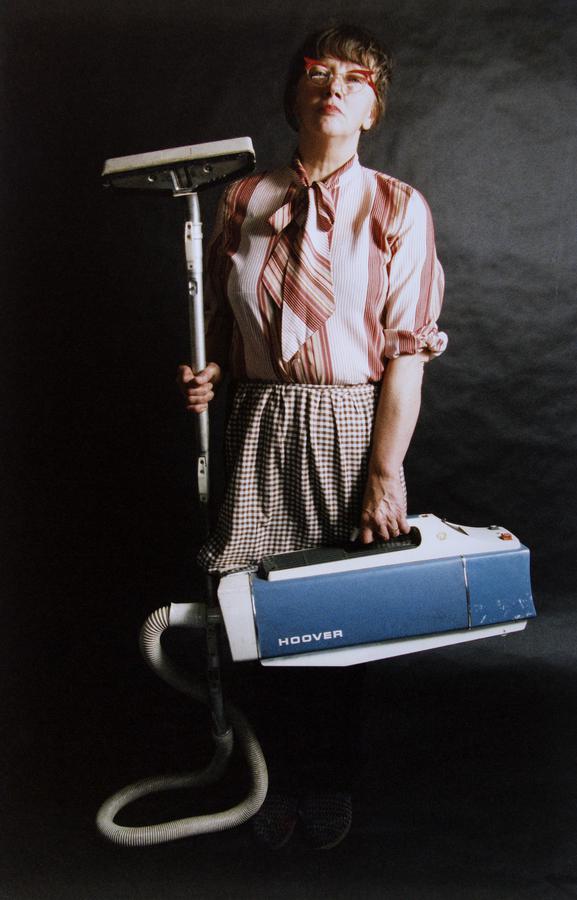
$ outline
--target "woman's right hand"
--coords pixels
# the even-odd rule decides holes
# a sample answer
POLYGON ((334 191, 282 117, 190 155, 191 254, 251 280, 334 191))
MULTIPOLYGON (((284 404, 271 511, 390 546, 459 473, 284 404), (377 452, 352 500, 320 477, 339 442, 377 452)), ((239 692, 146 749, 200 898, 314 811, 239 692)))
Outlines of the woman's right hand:
POLYGON ((200 413, 208 409, 208 404, 214 397, 214 386, 219 383, 222 377, 221 367, 217 364, 212 362, 195 375, 192 369, 186 365, 178 366, 176 381, 185 401, 186 410, 191 412, 200 413))

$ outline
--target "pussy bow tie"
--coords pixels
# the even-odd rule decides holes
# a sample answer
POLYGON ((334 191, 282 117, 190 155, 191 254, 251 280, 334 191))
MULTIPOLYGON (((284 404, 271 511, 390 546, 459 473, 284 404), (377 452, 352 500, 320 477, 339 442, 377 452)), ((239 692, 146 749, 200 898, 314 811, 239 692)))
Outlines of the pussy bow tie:
POLYGON ((335 179, 310 184, 302 167, 297 161, 295 165, 300 184, 292 184, 285 202, 268 220, 277 237, 262 276, 264 287, 282 313, 281 348, 283 362, 289 361, 305 342, 321 328, 334 311, 335 306, 331 260, 331 241, 335 215, 335 179))
POLYGON ((310 211, 314 210, 316 221, 316 229, 320 232, 330 232, 334 224, 335 216, 335 206, 331 189, 324 182, 314 182, 310 185, 301 183, 291 185, 290 197, 268 220, 274 231, 279 235, 293 220, 300 226, 306 226, 310 211))

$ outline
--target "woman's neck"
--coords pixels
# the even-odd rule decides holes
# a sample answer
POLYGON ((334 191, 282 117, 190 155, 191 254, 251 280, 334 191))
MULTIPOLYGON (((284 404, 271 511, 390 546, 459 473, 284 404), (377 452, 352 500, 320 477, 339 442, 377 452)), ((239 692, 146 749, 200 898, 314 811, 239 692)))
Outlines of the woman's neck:
POLYGON ((358 139, 356 134, 352 140, 337 141, 333 138, 325 142, 320 142, 316 136, 314 141, 308 140, 307 135, 301 133, 299 136, 298 155, 311 183, 315 181, 321 181, 337 170, 357 153, 358 139))

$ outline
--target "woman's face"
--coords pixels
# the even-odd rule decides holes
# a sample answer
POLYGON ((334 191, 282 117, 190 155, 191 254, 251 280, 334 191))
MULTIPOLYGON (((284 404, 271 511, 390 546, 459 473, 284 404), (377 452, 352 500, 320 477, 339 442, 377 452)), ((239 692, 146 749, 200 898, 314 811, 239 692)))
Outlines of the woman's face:
MULTIPOLYGON (((307 78, 303 67, 303 74, 297 86, 294 109, 299 125, 299 133, 306 131, 310 136, 342 138, 358 137, 361 131, 370 128, 373 122, 376 102, 373 90, 369 84, 365 83, 360 91, 348 92, 342 77, 333 77, 328 84, 321 86, 315 84, 307 78)), ((340 76, 350 71, 359 69, 359 64, 327 57, 320 60, 335 76, 340 76)))

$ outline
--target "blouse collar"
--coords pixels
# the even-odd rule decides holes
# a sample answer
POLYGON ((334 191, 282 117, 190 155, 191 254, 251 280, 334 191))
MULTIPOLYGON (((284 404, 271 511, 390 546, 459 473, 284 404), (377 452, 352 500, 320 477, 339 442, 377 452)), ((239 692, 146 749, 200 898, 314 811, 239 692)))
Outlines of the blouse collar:
POLYGON ((322 185, 329 189, 333 189, 353 177, 360 168, 360 163, 357 153, 336 170, 320 182, 310 182, 306 171, 298 155, 298 152, 295 152, 290 166, 294 175, 296 176, 295 180, 304 187, 308 188, 317 183, 322 185))

